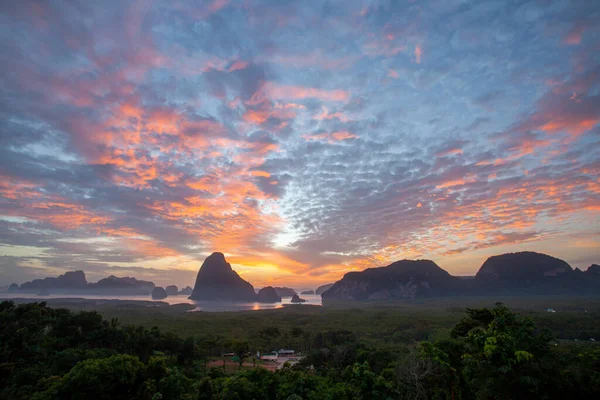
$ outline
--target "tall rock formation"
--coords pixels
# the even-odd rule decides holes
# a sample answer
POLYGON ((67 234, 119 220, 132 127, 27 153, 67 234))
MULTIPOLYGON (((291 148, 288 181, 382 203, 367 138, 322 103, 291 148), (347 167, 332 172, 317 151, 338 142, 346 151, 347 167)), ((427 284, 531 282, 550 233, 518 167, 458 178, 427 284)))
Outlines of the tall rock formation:
POLYGON ((226 262, 224 255, 218 251, 206 258, 198 273, 194 288, 190 299, 197 300, 245 301, 257 301, 257 296, 252 285, 248 282, 244 280, 232 269, 230 264, 226 262))

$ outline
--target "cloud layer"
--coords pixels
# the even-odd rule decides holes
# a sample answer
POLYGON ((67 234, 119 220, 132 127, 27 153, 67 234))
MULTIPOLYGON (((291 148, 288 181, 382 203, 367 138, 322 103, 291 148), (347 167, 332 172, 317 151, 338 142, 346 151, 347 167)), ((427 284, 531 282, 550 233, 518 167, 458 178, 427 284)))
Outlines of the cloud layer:
POLYGON ((82 268, 95 280, 111 273, 152 279, 159 283, 190 284, 205 255, 220 250, 243 276, 259 286, 266 284, 316 285, 340 278, 343 273, 403 258, 432 258, 454 274, 472 274, 488 254, 527 249, 545 251, 582 268, 600 259, 600 13, 594 2, 456 1, 205 1, 193 6, 187 2, 138 0, 101 3, 29 1, 5 2, 0 20, 0 285, 82 268))

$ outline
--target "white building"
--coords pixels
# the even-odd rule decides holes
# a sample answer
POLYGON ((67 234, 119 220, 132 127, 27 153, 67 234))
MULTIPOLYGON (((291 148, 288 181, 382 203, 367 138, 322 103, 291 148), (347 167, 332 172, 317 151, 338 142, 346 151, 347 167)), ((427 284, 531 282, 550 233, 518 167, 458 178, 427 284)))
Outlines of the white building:
POLYGON ((262 360, 269 361, 277 361, 278 357, 278 353, 276 352, 272 352, 270 353, 266 353, 262 355, 261 355, 260 359, 262 360))

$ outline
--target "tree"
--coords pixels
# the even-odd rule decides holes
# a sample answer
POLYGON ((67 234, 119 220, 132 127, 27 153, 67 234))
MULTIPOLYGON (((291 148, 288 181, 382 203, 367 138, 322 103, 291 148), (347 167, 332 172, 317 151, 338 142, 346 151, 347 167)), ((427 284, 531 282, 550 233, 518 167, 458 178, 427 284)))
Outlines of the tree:
POLYGON ((363 364, 355 363, 354 365, 346 367, 344 374, 344 381, 351 386, 352 394, 352 399, 361 400, 389 399, 392 395, 392 390, 390 385, 381 377, 372 372, 367 362, 361 363, 363 364))
POLYGON ((59 399, 76 400, 97 399, 101 400, 120 399, 127 400, 137 397, 145 371, 144 365, 135 357, 128 355, 115 355, 108 358, 87 360, 80 362, 64 376, 50 387, 39 399, 59 399))
POLYGON ((241 370, 241 368, 246 357, 248 356, 249 348, 248 342, 244 341, 235 340, 231 342, 231 347, 239 365, 239 370, 241 370))
POLYGON ((548 368, 549 344, 551 337, 547 332, 536 329, 532 321, 512 312, 500 302, 492 309, 468 309, 466 318, 460 321, 452 331, 452 335, 459 342, 445 341, 434 344, 422 343, 422 358, 433 363, 435 372, 438 376, 433 384, 437 396, 455 398, 461 394, 467 397, 471 395, 479 399, 521 399, 542 397, 548 393, 551 373, 548 368))
POLYGON ((402 392, 404 399, 411 400, 424 400, 434 398, 434 393, 438 391, 438 383, 442 374, 438 361, 433 358, 435 357, 428 348, 428 351, 420 351, 419 349, 413 348, 401 358, 396 370, 396 374, 399 385, 398 389, 402 392))

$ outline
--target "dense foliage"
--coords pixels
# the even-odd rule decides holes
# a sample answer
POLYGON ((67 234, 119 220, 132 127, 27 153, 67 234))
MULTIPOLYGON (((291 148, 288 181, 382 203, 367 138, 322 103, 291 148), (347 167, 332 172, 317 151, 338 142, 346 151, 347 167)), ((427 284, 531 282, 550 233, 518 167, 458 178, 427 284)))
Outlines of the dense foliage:
POLYGON ((152 328, 124 326, 117 319, 105 320, 95 311, 74 312, 48 307, 45 303, 17 304, 4 301, 0 306, 0 398, 15 399, 366 399, 528 399, 600 398, 600 347, 591 343, 557 344, 546 330, 540 329, 529 319, 514 313, 500 303, 493 308, 468 309, 467 314, 450 333, 432 342, 404 342, 385 345, 362 340, 351 330, 331 330, 310 332, 297 327, 274 326, 264 327, 243 339, 221 335, 203 335, 184 338, 152 328), (271 350, 280 346, 289 346, 302 350, 307 355, 301 364, 271 372, 261 367, 250 355, 257 350, 271 350), (238 364, 233 371, 214 364, 222 352, 233 352, 238 364))

